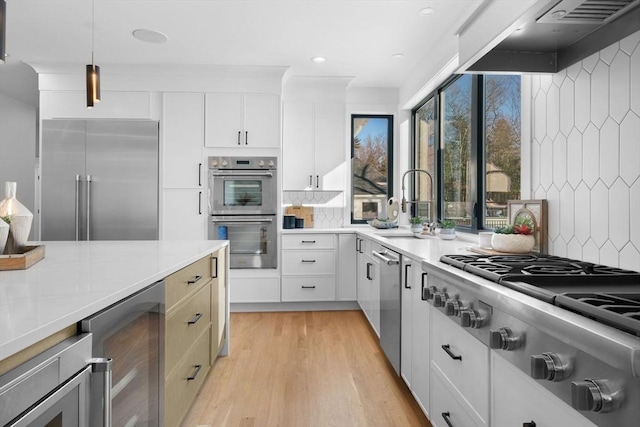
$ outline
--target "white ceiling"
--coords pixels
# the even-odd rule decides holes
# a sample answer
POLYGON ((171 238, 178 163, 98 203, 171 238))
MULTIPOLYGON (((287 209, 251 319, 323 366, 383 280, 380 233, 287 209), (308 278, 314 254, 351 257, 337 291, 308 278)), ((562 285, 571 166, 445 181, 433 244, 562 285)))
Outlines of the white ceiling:
MULTIPOLYGON (((161 64, 183 65, 202 64, 244 66, 290 66, 291 75, 318 76, 353 76, 352 86, 373 87, 400 87, 404 79, 428 58, 430 52, 446 38, 456 37, 457 30, 476 10, 484 0, 114 0, 95 0, 95 64, 124 64, 128 65, 161 64), (132 37, 132 30, 143 28, 161 32, 169 36, 166 44, 145 43, 132 37), (309 58, 319 55, 328 58, 325 64, 314 64, 309 58), (436 11, 428 16, 419 15, 419 10, 430 6, 436 11), (398 53, 405 55, 400 60, 391 56, 398 53)), ((7 0, 7 63, 22 61, 40 64, 77 64, 80 69, 91 60, 91 0, 7 0)))

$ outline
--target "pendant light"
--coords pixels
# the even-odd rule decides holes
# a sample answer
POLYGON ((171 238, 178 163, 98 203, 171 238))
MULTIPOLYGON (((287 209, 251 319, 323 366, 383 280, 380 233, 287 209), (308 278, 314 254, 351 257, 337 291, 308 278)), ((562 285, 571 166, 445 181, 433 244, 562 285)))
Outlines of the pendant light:
POLYGON ((91 64, 86 65, 86 84, 87 104, 87 108, 92 108, 96 102, 100 102, 100 68, 94 62, 94 17, 95 19, 94 5, 95 1, 92 0, 91 37, 91 64))
POLYGON ((6 30, 6 4, 5 0, 0 0, 0 63, 5 63, 5 52, 6 30))

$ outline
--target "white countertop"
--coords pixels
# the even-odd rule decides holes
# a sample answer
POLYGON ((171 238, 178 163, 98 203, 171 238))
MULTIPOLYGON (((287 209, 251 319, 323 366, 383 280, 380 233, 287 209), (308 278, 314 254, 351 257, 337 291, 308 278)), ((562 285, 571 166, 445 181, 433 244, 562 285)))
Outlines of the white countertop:
POLYGON ((52 334, 57 332, 115 303, 203 257, 227 245, 227 241, 204 240, 200 241, 108 241, 76 242, 48 242, 32 243, 45 245, 45 258, 26 270, 0 271, 0 360, 5 358, 52 334))

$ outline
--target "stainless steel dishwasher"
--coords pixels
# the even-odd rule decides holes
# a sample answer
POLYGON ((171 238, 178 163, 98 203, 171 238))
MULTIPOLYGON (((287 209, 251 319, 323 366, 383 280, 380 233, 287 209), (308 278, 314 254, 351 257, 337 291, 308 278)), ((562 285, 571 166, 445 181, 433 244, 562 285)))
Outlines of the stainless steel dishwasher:
POLYGON ((401 255, 380 245, 379 250, 372 250, 372 255, 381 261, 380 266, 380 344, 387 358, 393 367, 397 374, 399 374, 400 364, 400 345, 401 323, 401 290, 400 286, 401 280, 401 255))

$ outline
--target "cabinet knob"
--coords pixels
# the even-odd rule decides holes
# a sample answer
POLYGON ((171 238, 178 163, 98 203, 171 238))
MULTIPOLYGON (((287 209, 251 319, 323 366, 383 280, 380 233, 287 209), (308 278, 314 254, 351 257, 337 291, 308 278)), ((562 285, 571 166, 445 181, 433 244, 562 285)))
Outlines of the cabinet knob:
POLYGON ((553 353, 544 353, 540 355, 532 355, 531 359, 530 376, 535 379, 553 381, 561 381, 570 375, 570 364, 565 362, 557 355, 553 353))
POLYGON ((507 351, 511 351, 516 349, 520 347, 522 343, 523 337, 514 335, 511 329, 506 327, 504 328, 500 328, 496 331, 490 329, 489 336, 489 342, 490 348, 495 349, 501 349, 507 351))
POLYGON ((584 379, 583 381, 573 381, 571 384, 571 396, 573 408, 582 411, 588 411, 604 413, 610 412, 618 408, 623 398, 622 391, 612 392, 607 381, 605 380, 584 379))

